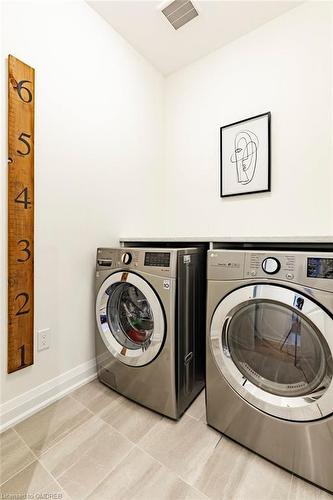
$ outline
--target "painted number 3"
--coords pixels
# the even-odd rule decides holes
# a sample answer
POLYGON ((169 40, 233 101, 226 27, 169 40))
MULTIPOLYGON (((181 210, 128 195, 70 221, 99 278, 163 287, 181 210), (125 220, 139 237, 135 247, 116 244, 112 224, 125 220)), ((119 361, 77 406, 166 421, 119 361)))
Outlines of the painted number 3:
POLYGON ((30 246, 30 242, 28 240, 24 239, 18 241, 18 245, 23 245, 23 248, 20 248, 20 251, 25 253, 26 254, 25 258, 21 258, 17 259, 17 262, 23 263, 29 260, 31 256, 30 246))

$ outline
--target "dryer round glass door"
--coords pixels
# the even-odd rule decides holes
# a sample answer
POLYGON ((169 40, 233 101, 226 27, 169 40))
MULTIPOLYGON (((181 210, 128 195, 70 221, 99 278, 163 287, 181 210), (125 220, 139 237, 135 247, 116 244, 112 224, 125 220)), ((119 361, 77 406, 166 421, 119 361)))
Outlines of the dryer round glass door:
POLYGON ((152 361, 158 354, 163 344, 165 333, 165 324, 163 311, 159 300, 155 292, 145 280, 136 274, 128 272, 116 272, 107 278, 103 283, 98 293, 96 303, 96 318, 99 331, 105 344, 114 357, 127 365, 134 366, 142 366, 152 361))
POLYGON ((217 365, 228 382, 241 397, 259 409, 277 417, 295 421, 315 420, 333 413, 333 363, 332 359, 333 345, 333 319, 316 303, 308 297, 290 289, 275 285, 262 284, 242 287, 229 294, 220 302, 213 316, 211 327, 211 346, 217 365))

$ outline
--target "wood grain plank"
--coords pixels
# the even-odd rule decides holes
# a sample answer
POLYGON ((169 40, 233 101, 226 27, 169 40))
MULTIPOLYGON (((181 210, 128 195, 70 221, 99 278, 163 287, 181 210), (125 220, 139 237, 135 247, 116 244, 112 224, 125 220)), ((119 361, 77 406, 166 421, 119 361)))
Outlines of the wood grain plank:
POLYGON ((33 364, 34 358, 34 132, 35 70, 10 54, 8 60, 8 374, 33 364))

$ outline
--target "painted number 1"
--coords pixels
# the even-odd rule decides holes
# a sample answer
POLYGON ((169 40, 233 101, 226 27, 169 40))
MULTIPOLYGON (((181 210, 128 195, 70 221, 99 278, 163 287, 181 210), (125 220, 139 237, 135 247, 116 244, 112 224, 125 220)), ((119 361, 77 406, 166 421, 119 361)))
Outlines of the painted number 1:
POLYGON ((20 358, 21 362, 20 367, 26 366, 25 365, 25 345, 23 345, 18 349, 20 352, 20 358))

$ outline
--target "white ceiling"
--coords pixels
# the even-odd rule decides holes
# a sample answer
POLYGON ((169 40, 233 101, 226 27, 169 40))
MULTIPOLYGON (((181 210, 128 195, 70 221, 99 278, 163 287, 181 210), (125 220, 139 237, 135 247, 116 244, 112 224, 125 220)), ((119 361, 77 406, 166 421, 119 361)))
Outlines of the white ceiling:
POLYGON ((192 0, 199 13, 197 17, 176 31, 160 11, 172 1, 139 1, 116 0, 108 1, 103 1, 88 1, 89 5, 95 10, 139 52, 151 62, 158 70, 167 75, 237 38, 253 30, 299 4, 299 1, 264 0, 260 1, 230 1, 192 0))

